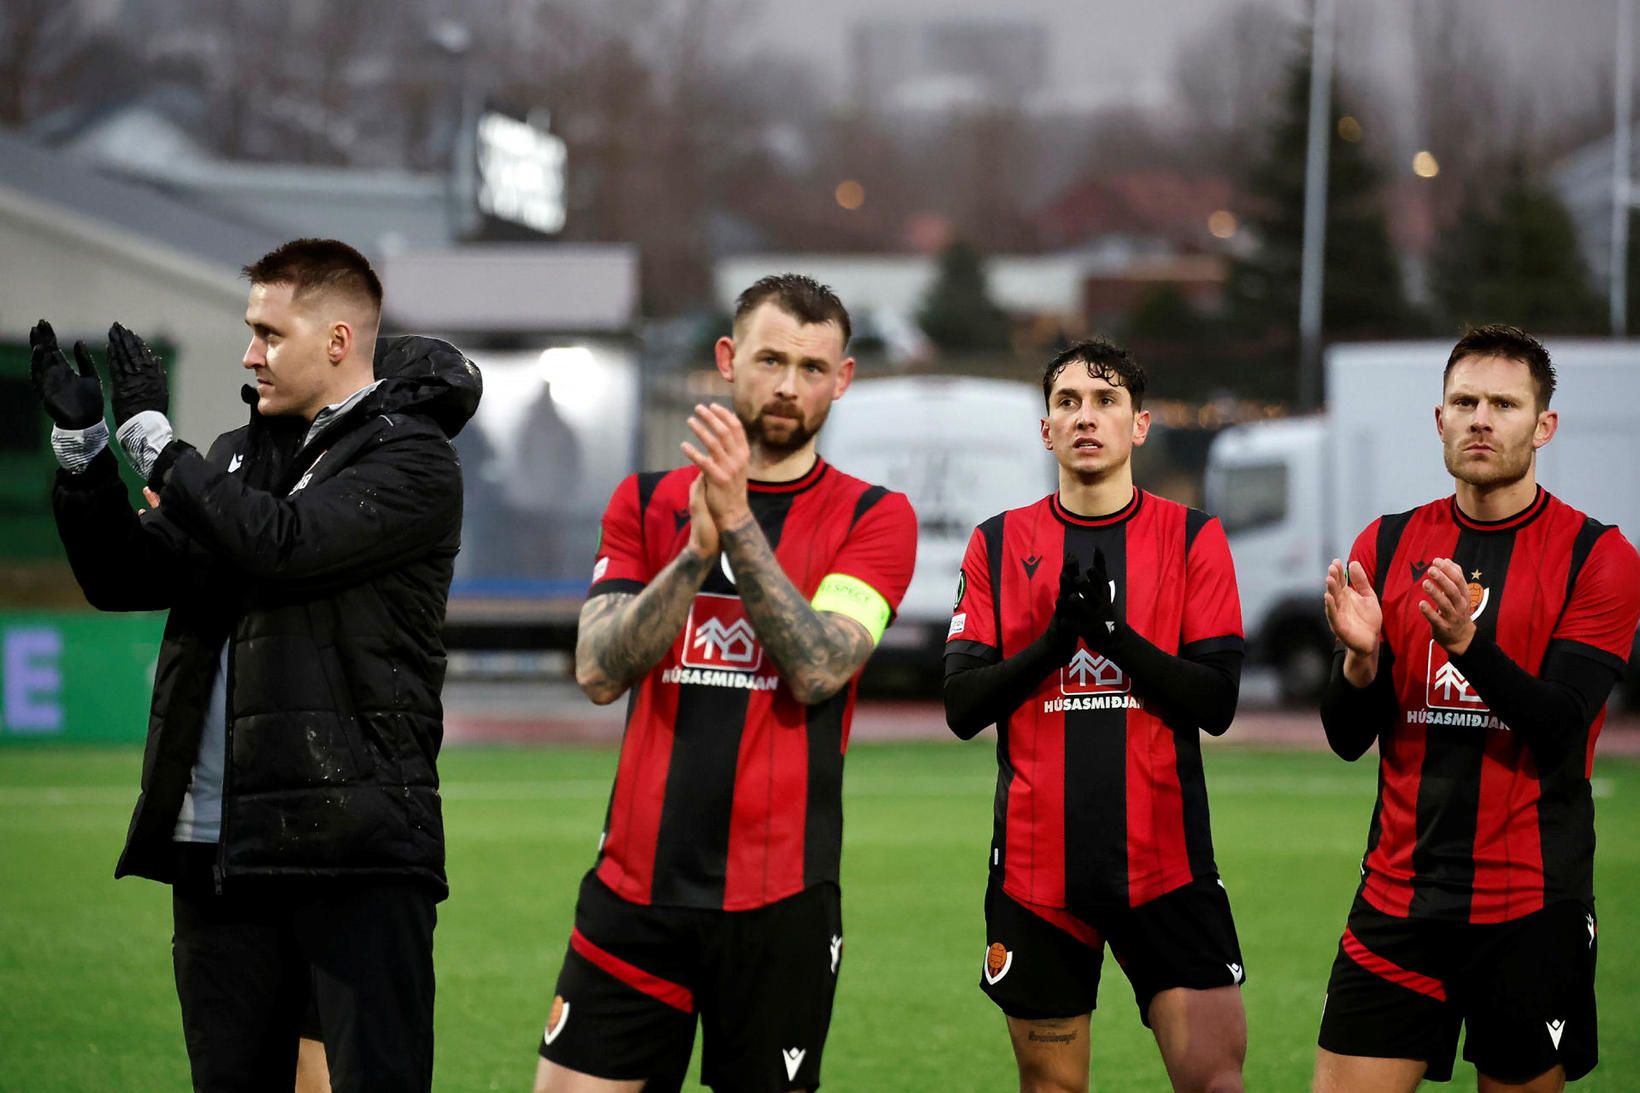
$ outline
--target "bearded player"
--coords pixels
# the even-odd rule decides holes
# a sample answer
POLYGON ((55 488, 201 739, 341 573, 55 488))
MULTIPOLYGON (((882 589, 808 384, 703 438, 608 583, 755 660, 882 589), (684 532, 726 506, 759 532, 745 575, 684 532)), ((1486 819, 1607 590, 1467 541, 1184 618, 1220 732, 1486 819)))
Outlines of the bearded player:
POLYGON ((678 1089, 690 1056, 698 1019, 704 1035, 702 1081, 716 1090, 779 1091, 816 1088, 842 953, 838 875, 841 833, 841 775, 858 674, 911 580, 917 525, 906 497, 851 477, 817 456, 816 433, 852 378, 848 315, 832 291, 803 276, 786 275, 762 279, 739 297, 732 334, 716 343, 716 367, 733 386, 733 407, 696 406, 687 467, 626 478, 610 502, 579 632, 575 670, 582 689, 599 704, 633 692, 598 864, 583 880, 571 937, 543 1040, 536 1089, 548 1093, 678 1089))
POLYGON ((1557 379, 1545 347, 1512 326, 1487 326, 1465 335, 1448 356, 1435 423, 1456 494, 1372 522, 1355 541, 1348 565, 1335 559, 1325 582, 1325 613, 1340 644, 1322 706, 1323 726, 1333 750, 1349 761, 1379 743, 1379 790, 1361 866, 1362 878, 1333 967, 1319 1035, 1315 1088, 1324 1091, 1404 1091, 1451 1076, 1459 1030, 1482 1091, 1554 1091, 1587 1073, 1597 1062, 1591 768, 1608 694, 1623 673, 1640 616, 1640 558, 1621 533, 1557 500, 1536 481, 1536 452, 1555 437, 1559 415, 1549 407, 1557 379))

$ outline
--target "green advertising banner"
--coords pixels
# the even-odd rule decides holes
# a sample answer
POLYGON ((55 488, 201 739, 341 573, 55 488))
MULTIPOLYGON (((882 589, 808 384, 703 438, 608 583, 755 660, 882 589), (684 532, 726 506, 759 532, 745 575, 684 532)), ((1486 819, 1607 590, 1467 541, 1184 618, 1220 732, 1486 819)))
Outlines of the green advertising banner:
POLYGON ((0 614, 0 744, 25 740, 63 742, 139 742, 145 738, 153 676, 164 620, 164 613, 4 612, 0 614))

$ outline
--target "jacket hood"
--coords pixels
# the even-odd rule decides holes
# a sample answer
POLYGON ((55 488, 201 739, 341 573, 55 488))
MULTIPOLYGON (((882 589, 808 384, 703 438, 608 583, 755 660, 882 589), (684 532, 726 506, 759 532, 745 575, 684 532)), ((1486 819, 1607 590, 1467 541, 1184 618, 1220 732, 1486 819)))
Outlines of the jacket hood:
POLYGON ((370 399, 373 409, 383 413, 412 412, 431 417, 448 437, 454 438, 474 414, 482 396, 482 378, 479 369, 455 346, 441 339, 418 335, 377 338, 373 373, 382 383, 370 399))
MULTIPOLYGON (((482 377, 479 369, 452 344, 435 338, 415 334, 377 339, 373 367, 375 379, 385 381, 369 400, 372 410, 385 413, 412 411, 430 416, 450 439, 456 436, 474 414, 482 395, 482 377)), ((289 427, 299 436, 309 425, 299 419, 264 418, 257 411, 258 395, 255 387, 246 383, 241 389, 241 400, 251 408, 252 417, 265 423, 289 421, 289 427)))

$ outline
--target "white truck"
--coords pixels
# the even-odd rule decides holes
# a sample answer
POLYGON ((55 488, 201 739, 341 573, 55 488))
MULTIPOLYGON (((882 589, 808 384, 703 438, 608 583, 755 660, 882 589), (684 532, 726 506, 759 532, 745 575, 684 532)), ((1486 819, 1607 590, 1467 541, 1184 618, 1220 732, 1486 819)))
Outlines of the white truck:
POLYGON ((820 453, 844 472, 907 494, 918 518, 919 535, 914 575, 904 599, 872 662, 874 668, 895 667, 909 670, 923 682, 938 677, 963 555, 973 528, 1003 510, 1029 504, 1055 489, 1058 466, 1037 438, 1044 409, 1040 386, 1022 382, 943 375, 858 380, 835 405, 820 437, 820 453))
MULTIPOLYGON (((1327 410, 1317 415, 1242 425, 1223 430, 1209 450, 1205 479, 1206 506, 1225 527, 1236 566, 1250 663, 1266 663, 1277 669, 1282 697, 1293 702, 1312 700, 1326 680, 1333 642, 1322 612, 1323 577, 1331 559, 1345 556, 1358 533, 1378 515, 1401 512, 1453 491, 1433 422, 1450 342, 1399 342, 1335 345, 1325 356, 1327 410)), ((1637 540, 1640 526, 1640 341, 1553 340, 1547 343, 1559 379, 1551 407, 1560 412, 1559 433, 1538 453, 1537 480, 1556 496, 1637 540)))

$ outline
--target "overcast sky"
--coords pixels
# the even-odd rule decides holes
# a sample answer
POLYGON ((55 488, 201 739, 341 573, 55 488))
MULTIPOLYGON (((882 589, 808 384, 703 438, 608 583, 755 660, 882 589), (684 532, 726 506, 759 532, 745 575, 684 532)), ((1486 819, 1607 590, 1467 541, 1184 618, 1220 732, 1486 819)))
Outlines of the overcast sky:
MULTIPOLYGON (((1007 0, 808 0, 752 0, 760 17, 749 37, 759 45, 808 57, 834 93, 841 91, 848 72, 848 32, 855 22, 879 18, 1002 17, 1039 19, 1049 28, 1053 50, 1051 80, 1065 89, 1067 98, 1155 105, 1168 97, 1175 54, 1181 42, 1246 0, 1007 0)), ((1337 0, 1340 20, 1348 22, 1355 42, 1365 39, 1375 74, 1392 88, 1403 78, 1413 3, 1464 3, 1483 14, 1495 45, 1517 79, 1532 79, 1544 95, 1597 94, 1590 77, 1592 67, 1609 74, 1618 0, 1337 0)), ((1299 17, 1309 12, 1310 0, 1265 0, 1267 6, 1299 17)))

